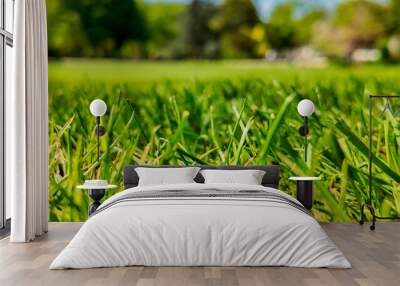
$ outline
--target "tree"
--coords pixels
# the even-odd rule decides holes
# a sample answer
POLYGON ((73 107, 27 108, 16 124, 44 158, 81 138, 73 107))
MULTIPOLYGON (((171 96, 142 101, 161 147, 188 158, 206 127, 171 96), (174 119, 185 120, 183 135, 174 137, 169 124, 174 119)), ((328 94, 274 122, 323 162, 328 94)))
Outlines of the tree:
POLYGON ((89 42, 96 52, 97 55, 106 56, 116 56, 126 41, 133 40, 139 42, 144 42, 148 39, 147 25, 144 13, 140 9, 136 2, 132 0, 120 0, 116 1, 104 0, 63 0, 66 8, 77 13, 79 16, 81 26, 89 42))
POLYGON ((384 6, 377 2, 361 0, 343 2, 337 7, 333 19, 319 24, 317 28, 314 32, 313 41, 314 45, 321 49, 328 55, 340 58, 347 58, 352 54, 354 50, 362 48, 375 48, 381 39, 385 37, 385 26, 386 10, 384 6))
POLYGON ((257 41, 252 36, 253 29, 260 23, 257 12, 251 0, 225 0, 222 5, 219 14, 213 21, 212 27, 222 34, 222 41, 224 48, 225 55, 229 57, 255 57, 257 53, 256 52, 257 41))
POLYGON ((294 10, 295 6, 291 3, 281 5, 277 6, 273 12, 269 21, 266 26, 266 37, 269 44, 273 49, 278 50, 290 49, 296 46, 296 24, 293 18, 294 10))
POLYGON ((186 6, 180 3, 160 2, 145 5, 145 9, 146 17, 149 29, 149 39, 146 46, 150 58, 156 59, 157 58, 178 58, 181 54, 176 50, 182 50, 177 48, 177 46, 180 42, 182 31, 184 27, 182 27, 182 19, 185 12, 186 6))
POLYGON ((390 35, 396 34, 400 34, 400 0, 391 0, 387 14, 387 24, 386 22, 387 29, 387 33, 390 35))
POLYGON ((64 1, 56 0, 50 0, 46 2, 47 9, 48 43, 48 52, 50 57, 79 56, 83 56, 87 51, 89 45, 80 23, 80 17, 76 13, 65 8, 64 1))
POLYGON ((321 21, 322 21, 327 17, 326 12, 322 9, 317 9, 319 8, 312 10, 307 13, 299 19, 296 22, 296 36, 295 34, 296 39, 295 42, 299 45, 309 45, 312 39, 315 26, 321 21))
POLYGON ((400 0, 391 0, 387 10, 386 25, 386 31, 387 37, 386 41, 381 41, 383 54, 385 58, 391 61, 400 61, 400 0))
POLYGON ((292 49, 298 46, 309 44, 312 38, 314 26, 317 22, 325 18, 325 11, 320 8, 315 7, 307 12, 303 12, 301 17, 295 17, 296 9, 301 8, 293 2, 279 5, 274 9, 268 22, 266 25, 266 38, 270 47, 278 51, 283 50, 292 49))
POLYGON ((384 35, 385 10, 382 5, 371 1, 361 0, 345 2, 339 5, 336 12, 333 24, 334 28, 341 30, 342 33, 349 50, 353 50, 357 48, 372 48, 378 39, 384 35))
POLYGON ((210 20, 215 16, 218 11, 217 7, 213 4, 207 1, 197 0, 193 0, 188 6, 186 11, 184 23, 184 42, 188 55, 193 58, 214 58, 218 56, 219 52, 219 44, 218 33, 210 28, 210 20))

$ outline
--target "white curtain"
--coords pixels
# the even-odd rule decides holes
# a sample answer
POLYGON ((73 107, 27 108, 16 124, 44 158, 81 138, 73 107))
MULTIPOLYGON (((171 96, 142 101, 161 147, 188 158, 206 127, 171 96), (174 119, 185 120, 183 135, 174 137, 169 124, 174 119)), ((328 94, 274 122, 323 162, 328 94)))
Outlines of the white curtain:
POLYGON ((32 240, 46 232, 48 228, 48 119, 47 40, 47 29, 45 0, 16 0, 15 5, 14 60, 13 81, 13 91, 10 97, 6 98, 6 187, 11 188, 11 231, 10 242, 27 242, 32 240))

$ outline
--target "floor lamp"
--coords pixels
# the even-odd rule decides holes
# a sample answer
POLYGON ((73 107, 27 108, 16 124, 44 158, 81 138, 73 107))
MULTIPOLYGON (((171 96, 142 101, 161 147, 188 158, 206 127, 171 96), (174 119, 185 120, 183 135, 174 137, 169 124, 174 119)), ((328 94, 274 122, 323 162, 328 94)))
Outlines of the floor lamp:
POLYGON ((312 101, 308 99, 304 99, 299 102, 297 108, 299 114, 303 117, 304 123, 304 124, 299 130, 300 135, 304 137, 304 161, 307 162, 308 150, 308 141, 307 137, 309 133, 308 121, 308 117, 312 115, 315 111, 315 109, 314 105, 312 101))

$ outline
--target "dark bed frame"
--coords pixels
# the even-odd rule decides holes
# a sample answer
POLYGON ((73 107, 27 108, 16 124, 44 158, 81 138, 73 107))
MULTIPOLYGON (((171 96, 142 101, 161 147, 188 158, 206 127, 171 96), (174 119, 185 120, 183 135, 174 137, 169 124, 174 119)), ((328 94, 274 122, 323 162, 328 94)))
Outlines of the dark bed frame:
MULTIPOLYGON (((202 170, 207 169, 232 170, 262 170, 266 172, 262 180, 262 185, 266 187, 270 187, 278 189, 279 187, 280 174, 280 170, 278 165, 269 165, 265 166, 199 166, 202 170)), ((139 178, 134 168, 140 167, 157 168, 178 168, 183 166, 156 166, 134 165, 127 165, 124 169, 124 177, 123 181, 125 190, 126 189, 138 186, 139 178)), ((199 172, 194 180, 198 183, 204 183, 204 178, 199 172)))

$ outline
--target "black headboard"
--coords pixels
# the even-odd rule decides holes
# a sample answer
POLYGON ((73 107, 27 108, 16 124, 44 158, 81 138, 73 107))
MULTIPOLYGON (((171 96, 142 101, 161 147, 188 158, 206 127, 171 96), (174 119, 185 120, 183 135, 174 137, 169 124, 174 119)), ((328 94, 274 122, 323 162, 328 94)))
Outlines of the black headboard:
MULTIPOLYGON (((251 169, 262 170, 267 171, 263 178, 262 183, 263 186, 275 188, 279 188, 280 170, 278 165, 268 165, 266 166, 196 166, 202 169, 210 169, 233 170, 242 170, 251 169)), ((124 169, 124 181, 123 179, 125 189, 135 187, 138 185, 139 178, 134 168, 140 167, 163 168, 178 168, 181 166, 154 166, 132 165, 127 165, 124 169)), ((200 173, 193 179, 198 183, 204 183, 204 179, 200 173)))

